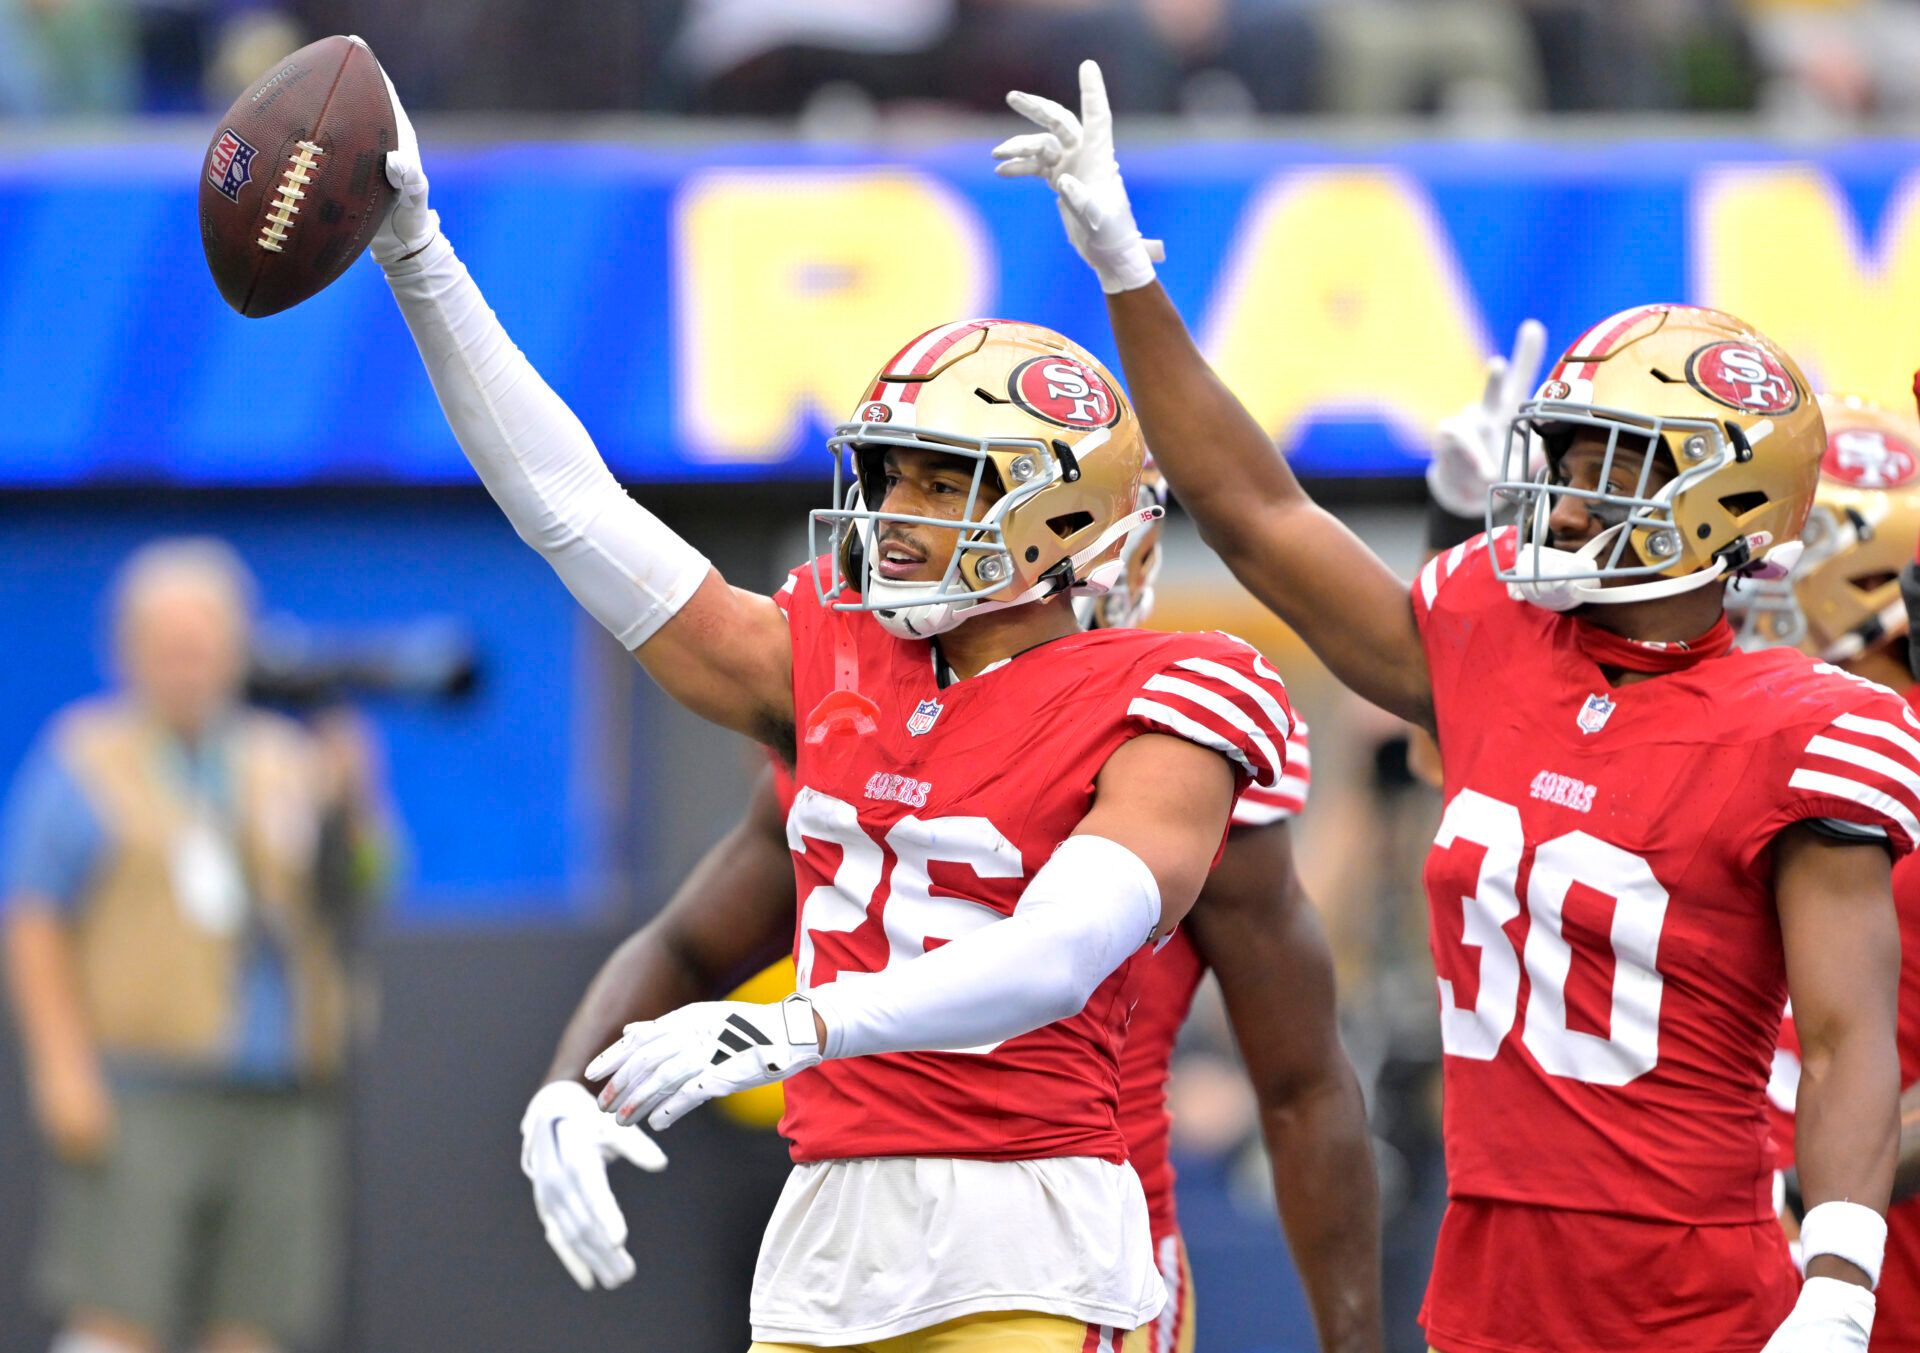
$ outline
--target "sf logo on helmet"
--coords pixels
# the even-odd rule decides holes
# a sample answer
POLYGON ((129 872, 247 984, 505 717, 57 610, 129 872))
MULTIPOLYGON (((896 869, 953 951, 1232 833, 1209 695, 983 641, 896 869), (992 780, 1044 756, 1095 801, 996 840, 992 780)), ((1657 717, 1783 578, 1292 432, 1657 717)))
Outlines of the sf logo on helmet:
POLYGON ((1920 464, 1911 448, 1877 429, 1854 428, 1836 431, 1831 437, 1821 468, 1826 476, 1858 488, 1886 489, 1903 485, 1914 478, 1920 464))
POLYGON ((1009 377, 1009 392, 1016 404, 1037 417, 1064 427, 1087 429, 1109 426, 1118 419, 1119 401, 1106 381, 1087 365, 1067 357, 1037 357, 1020 364, 1009 377))
POLYGON ((1695 352, 1688 362, 1688 382, 1719 403, 1747 412, 1777 414, 1788 412, 1799 404, 1800 394, 1792 378, 1778 360, 1757 345, 1732 341, 1725 341, 1705 346, 1695 352))

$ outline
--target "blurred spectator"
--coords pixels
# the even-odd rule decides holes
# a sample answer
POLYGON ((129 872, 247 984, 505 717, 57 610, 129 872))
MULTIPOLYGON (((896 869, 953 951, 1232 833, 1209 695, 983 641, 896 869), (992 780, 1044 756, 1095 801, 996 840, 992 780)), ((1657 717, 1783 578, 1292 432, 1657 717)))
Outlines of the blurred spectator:
POLYGON ((125 0, 0 0, 0 115, 92 115, 124 113, 134 108, 137 92, 133 28, 125 0))
POLYGON ((1324 107, 1340 113, 1378 115, 1471 109, 1510 110, 1538 107, 1543 98, 1539 59, 1524 20, 1510 0, 1346 0, 1322 6, 1319 10, 1326 55, 1322 89, 1324 107))
POLYGON ((318 734, 241 703, 253 582, 237 555, 216 540, 173 540, 146 546, 124 567, 114 596, 113 635, 122 688, 58 713, 15 781, 0 842, 7 968, 32 1102, 50 1159, 38 1278, 43 1295, 66 1323, 55 1350, 83 1353, 154 1350, 181 1336, 233 1353, 312 1344, 335 1306, 343 1186, 337 1081, 345 1051, 349 1007, 340 937, 344 918, 369 897, 381 824, 363 735, 342 721, 318 734))
POLYGON ((1870 115, 1910 114, 1920 108, 1920 7, 1907 0, 1747 0, 1766 81, 1762 101, 1767 108, 1792 119, 1821 115, 1845 120, 1870 115))
POLYGON ((923 62, 953 24, 955 0, 893 0, 881 6, 863 0, 688 0, 682 28, 674 44, 674 57, 694 91, 695 107, 702 111, 770 116, 797 113, 817 90, 834 83, 857 83, 877 98, 898 98, 925 91, 923 62))
POLYGON ((1314 15, 1318 0, 1143 0, 1143 8, 1159 37, 1178 62, 1183 80, 1178 102, 1182 111, 1209 115, 1240 111, 1273 114, 1301 114, 1313 111, 1319 94, 1320 32, 1314 15))
POLYGON ((1765 110, 1846 120, 1920 109, 1920 5, 1910 0, 889 0, 622 0, 558 7, 535 0, 470 0, 458 6, 395 5, 391 0, 0 0, 0 115, 215 109, 312 32, 358 32, 367 37, 422 109, 509 111, 633 110, 785 118, 811 110, 913 104, 997 114, 1008 87, 1071 98, 1080 59, 1100 59, 1121 113, 1219 115, 1334 113, 1368 116, 1765 110))
POLYGON ((1684 110, 1718 111, 1751 107, 1758 89, 1752 45, 1736 0, 1521 0, 1544 65, 1548 108, 1557 112, 1684 110))
POLYGON ((298 29, 273 0, 130 0, 137 35, 141 80, 141 107, 148 113, 194 112, 228 103, 235 92, 263 74, 275 60, 302 46, 298 29), (227 45, 233 37, 267 33, 266 49, 245 51, 242 58, 252 63, 231 86, 220 69, 227 45), (225 97, 215 97, 210 82, 224 91, 225 97))

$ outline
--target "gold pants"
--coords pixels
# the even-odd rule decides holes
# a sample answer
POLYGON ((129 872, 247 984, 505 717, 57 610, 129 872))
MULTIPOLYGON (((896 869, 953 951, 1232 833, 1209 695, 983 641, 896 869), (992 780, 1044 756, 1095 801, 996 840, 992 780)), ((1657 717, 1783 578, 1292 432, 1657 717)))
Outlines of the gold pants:
POLYGON ((753 1342, 748 1353, 1148 1353, 1144 1330, 1128 1332, 1049 1314, 1014 1312, 972 1314, 902 1335, 851 1346, 828 1348, 801 1344, 753 1342))

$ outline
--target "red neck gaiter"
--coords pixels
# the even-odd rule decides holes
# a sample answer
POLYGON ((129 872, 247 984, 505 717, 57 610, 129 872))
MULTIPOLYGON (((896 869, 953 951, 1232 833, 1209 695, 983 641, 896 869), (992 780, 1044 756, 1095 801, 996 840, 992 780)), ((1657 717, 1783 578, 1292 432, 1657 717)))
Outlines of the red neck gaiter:
POLYGON ((1645 673, 1667 673, 1683 670, 1700 662, 1723 655, 1731 650, 1735 635, 1723 614, 1706 632, 1690 642, 1645 642, 1626 638, 1592 623, 1575 619, 1573 631, 1576 644, 1584 655, 1601 667, 1645 673))

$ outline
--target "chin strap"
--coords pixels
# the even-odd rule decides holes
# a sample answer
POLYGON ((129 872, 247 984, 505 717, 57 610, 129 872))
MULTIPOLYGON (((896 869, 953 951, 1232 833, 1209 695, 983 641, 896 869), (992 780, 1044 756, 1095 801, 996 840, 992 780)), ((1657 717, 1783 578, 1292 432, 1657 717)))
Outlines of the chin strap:
MULTIPOLYGON (((1056 565, 1023 592, 1013 598, 916 604, 904 601, 894 610, 878 610, 874 613, 884 627, 900 637, 927 639, 947 632, 972 616, 986 614, 1049 598, 1061 592, 1060 570, 1064 568, 1070 581, 1064 589, 1074 596, 1098 596, 1107 592, 1124 571, 1124 561, 1115 560, 1092 570, 1084 579, 1078 572, 1129 533, 1165 515, 1165 508, 1157 505, 1135 510, 1114 523, 1087 546, 1056 565)), ((884 600, 887 591, 904 585, 868 576, 868 601, 884 600)))
MULTIPOLYGON (((1718 557, 1706 568, 1678 577, 1658 577, 1642 582, 1609 586, 1594 578, 1567 576, 1592 573, 1600 553, 1610 546, 1616 532, 1626 529, 1624 525, 1608 528, 1573 553, 1537 544, 1521 546, 1515 562, 1516 570, 1531 561, 1535 578, 1507 584, 1511 597, 1560 613, 1585 604, 1622 604, 1677 595, 1699 589, 1729 575, 1770 579, 1786 578, 1805 546, 1799 540, 1783 542, 1733 571, 1726 556, 1718 557)), ((1765 537, 1759 537, 1758 548, 1765 549, 1765 537)))

